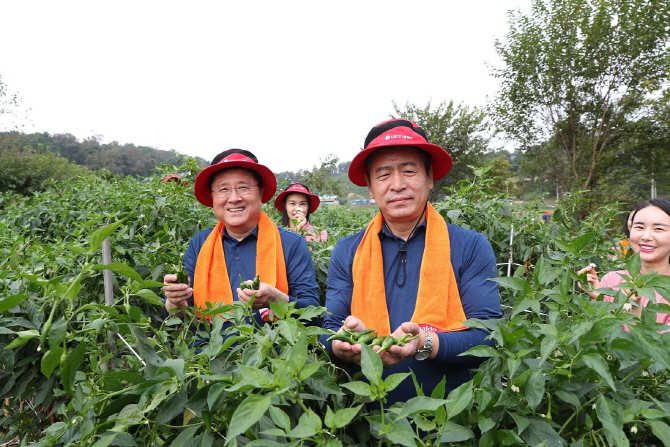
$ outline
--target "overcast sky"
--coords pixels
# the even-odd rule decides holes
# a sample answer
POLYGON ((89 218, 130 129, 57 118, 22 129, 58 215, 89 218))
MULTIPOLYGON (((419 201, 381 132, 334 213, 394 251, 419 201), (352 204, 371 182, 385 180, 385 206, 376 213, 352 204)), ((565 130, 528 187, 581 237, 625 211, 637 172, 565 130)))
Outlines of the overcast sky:
POLYGON ((529 0, 414 1, 370 0, 328 2, 318 1, 85 1, 7 1, 0 4, 0 75, 9 90, 20 93, 22 109, 28 109, 23 132, 71 133, 81 140, 92 135, 101 136, 103 142, 133 143, 212 159, 220 151, 234 147, 250 150, 273 171, 310 169, 332 152, 342 161, 350 161, 360 148, 369 129, 393 113, 392 100, 403 106, 407 101, 421 107, 451 100, 471 106, 483 106, 498 88, 486 63, 500 65, 493 46, 494 39, 505 37, 509 9, 528 8, 529 0))

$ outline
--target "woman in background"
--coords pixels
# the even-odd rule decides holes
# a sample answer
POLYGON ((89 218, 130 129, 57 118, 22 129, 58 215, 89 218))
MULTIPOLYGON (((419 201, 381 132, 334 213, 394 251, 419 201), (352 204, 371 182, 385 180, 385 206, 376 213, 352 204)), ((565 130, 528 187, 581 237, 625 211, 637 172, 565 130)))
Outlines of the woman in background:
POLYGON ((283 192, 279 194, 275 200, 275 206, 282 214, 281 225, 288 228, 292 231, 300 233, 304 235, 306 241, 310 242, 313 241, 326 242, 328 236, 325 230, 319 231, 309 223, 309 216, 318 208, 320 201, 318 196, 310 193, 308 188, 303 184, 298 181, 289 185, 283 192))
MULTIPOLYGON (((634 253, 640 253, 641 269, 641 274, 648 274, 654 272, 664 275, 670 275, 670 200, 662 198, 657 198, 641 203, 636 211, 632 212, 630 231, 630 247, 634 253)), ((613 271, 605 274, 602 281, 600 281, 593 265, 579 270, 578 275, 586 273, 586 279, 594 289, 605 287, 617 289, 618 285, 625 281, 620 274, 630 276, 626 270, 613 271)), ((640 317, 642 308, 647 306, 649 298, 632 295, 631 299, 635 304, 625 311, 640 317)), ((670 314, 657 313, 657 322, 666 324, 670 326, 670 314)), ((655 291, 656 303, 670 304, 659 293, 655 291)), ((594 301, 600 295, 595 292, 586 292, 594 301)), ((605 301, 613 302, 614 298, 610 296, 604 296, 605 301)))

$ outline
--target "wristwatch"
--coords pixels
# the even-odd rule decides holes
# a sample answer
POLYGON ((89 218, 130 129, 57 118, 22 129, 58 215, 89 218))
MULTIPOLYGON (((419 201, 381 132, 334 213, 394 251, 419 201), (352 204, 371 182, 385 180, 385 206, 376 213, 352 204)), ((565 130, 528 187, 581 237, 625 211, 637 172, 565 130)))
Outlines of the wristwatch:
POLYGON ((428 359, 432 351, 433 341, 431 333, 425 332, 425 343, 423 348, 415 350, 414 358, 419 361, 422 361, 428 359))

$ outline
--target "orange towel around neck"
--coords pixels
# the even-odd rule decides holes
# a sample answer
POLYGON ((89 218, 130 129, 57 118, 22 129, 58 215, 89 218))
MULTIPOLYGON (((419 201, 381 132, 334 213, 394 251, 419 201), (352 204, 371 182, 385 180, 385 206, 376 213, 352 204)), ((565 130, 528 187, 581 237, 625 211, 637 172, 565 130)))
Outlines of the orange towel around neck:
MULTIPOLYGON (((219 221, 202 246, 197 259, 194 276, 194 304, 196 308, 207 308, 206 303, 210 303, 214 306, 225 304, 232 304, 234 300, 226 264, 222 241, 223 229, 223 223, 219 221)), ((258 232, 256 252, 256 272, 260 277, 260 281, 272 285, 284 293, 288 294, 288 284, 282 244, 278 228, 263 211, 258 221, 258 232)))
MULTIPOLYGON (((428 203, 426 214, 427 219, 425 248, 422 258, 418 291, 415 307, 411 321, 417 323, 425 330, 443 332, 468 329, 461 324, 466 320, 450 258, 450 240, 447 226, 444 218, 428 203)), ((381 335, 389 335, 395 328, 391 329, 386 299, 382 251, 379 236, 383 223, 383 216, 379 213, 368 226, 354 257, 353 266, 353 289, 351 307, 351 313, 363 321, 367 328, 373 328, 381 335)))

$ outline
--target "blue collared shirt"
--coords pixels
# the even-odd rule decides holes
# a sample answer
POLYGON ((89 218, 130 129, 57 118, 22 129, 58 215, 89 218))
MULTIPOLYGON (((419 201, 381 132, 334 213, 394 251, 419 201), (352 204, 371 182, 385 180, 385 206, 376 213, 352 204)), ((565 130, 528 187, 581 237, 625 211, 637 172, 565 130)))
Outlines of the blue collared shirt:
MULTIPOLYGON (((497 277, 496 260, 490 243, 482 234, 447 223, 451 247, 451 261, 466 318, 490 319, 502 317, 497 283, 488 279, 497 277)), ((391 234, 385 225, 379 235, 382 248, 385 288, 391 331, 395 331, 403 322, 410 321, 414 311, 418 289, 421 263, 426 242, 426 226, 424 221, 410 238, 407 248, 406 269, 398 268, 400 246, 404 241, 391 234), (406 276, 404 284, 400 276, 404 272, 406 276)), ((441 379, 446 376, 446 393, 470 379, 470 369, 479 365, 485 359, 458 355, 475 346, 483 344, 493 346, 493 341, 486 340, 487 332, 476 329, 434 334, 439 337, 440 344, 436 357, 430 360, 418 361, 411 358, 404 362, 384 370, 384 377, 394 373, 414 371, 425 392, 428 396, 441 379)), ((354 255, 362 239, 364 230, 355 235, 343 238, 338 241, 332 253, 329 267, 326 306, 329 312, 322 324, 325 328, 337 331, 350 313, 353 288, 352 272, 354 255)), ((413 384, 409 383, 397 387, 389 396, 389 404, 398 401, 404 401, 416 395, 413 384)), ((332 342, 324 341, 329 336, 323 336, 321 340, 332 355, 332 342)), ((371 297, 368 299, 383 299, 383 297, 371 297)), ((356 365, 348 365, 353 369, 357 369, 356 365)))
MULTIPOLYGON (((320 305, 318 291, 313 263, 310 252, 304 238, 296 233, 278 227, 283 251, 289 289, 288 291, 289 301, 296 301, 296 308, 320 305)), ((224 227, 222 242, 233 300, 237 301, 237 289, 240 283, 240 275, 245 280, 252 280, 256 275, 256 264, 258 233, 258 226, 253 232, 240 241, 229 235, 224 227)), ((198 232, 190 241, 183 262, 193 282, 195 267, 200 250, 213 228, 198 232)), ((264 323, 256 310, 254 314, 259 323, 264 323)), ((187 303, 193 307, 193 296, 187 303)))

